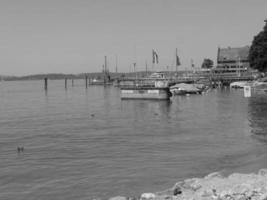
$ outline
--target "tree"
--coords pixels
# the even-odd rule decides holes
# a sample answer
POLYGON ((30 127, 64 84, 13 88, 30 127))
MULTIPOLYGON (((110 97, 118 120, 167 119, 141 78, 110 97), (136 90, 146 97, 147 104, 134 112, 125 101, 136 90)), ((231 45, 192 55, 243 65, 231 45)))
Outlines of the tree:
POLYGON ((205 58, 203 61, 202 66, 201 64, 201 68, 205 68, 208 69, 212 68, 214 63, 213 62, 211 59, 205 58))
POLYGON ((252 42, 249 53, 249 60, 251 68, 256 69, 257 69, 261 72, 267 72, 267 20, 265 20, 266 23, 262 31, 255 36, 252 42))

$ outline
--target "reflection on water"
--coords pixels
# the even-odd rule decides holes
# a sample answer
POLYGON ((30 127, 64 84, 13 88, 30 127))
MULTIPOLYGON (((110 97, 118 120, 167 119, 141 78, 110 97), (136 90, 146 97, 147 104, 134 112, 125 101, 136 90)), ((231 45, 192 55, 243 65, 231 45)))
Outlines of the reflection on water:
POLYGON ((164 118, 169 117, 171 109, 172 101, 159 101, 141 100, 123 100, 121 104, 122 104, 123 108, 126 109, 126 107, 133 110, 135 114, 135 118, 138 119, 142 118, 142 117, 146 116, 147 113, 151 113, 154 117, 157 116, 164 118))
POLYGON ((244 98, 241 90, 213 90, 204 95, 178 96, 172 97, 171 101, 154 101, 132 100, 120 101, 120 89, 112 87, 93 86, 86 89, 83 81, 75 81, 75 86, 64 90, 64 81, 50 81, 47 93, 43 90, 43 81, 5 82, 0 88, 0 199, 37 199, 41 200, 52 199, 92 199, 96 197, 107 198, 111 196, 122 195, 128 196, 135 195, 145 192, 153 192, 163 190, 172 186, 175 182, 191 177, 201 177, 214 171, 237 172, 249 172, 258 170, 267 166, 267 144, 259 139, 266 134, 266 97, 244 98), (24 146, 24 154, 17 154, 17 146, 24 146))
POLYGON ((267 142, 267 95, 256 95, 251 98, 250 97, 249 106, 249 115, 250 125, 252 129, 253 130, 251 130, 254 137, 262 141, 263 141, 267 142))

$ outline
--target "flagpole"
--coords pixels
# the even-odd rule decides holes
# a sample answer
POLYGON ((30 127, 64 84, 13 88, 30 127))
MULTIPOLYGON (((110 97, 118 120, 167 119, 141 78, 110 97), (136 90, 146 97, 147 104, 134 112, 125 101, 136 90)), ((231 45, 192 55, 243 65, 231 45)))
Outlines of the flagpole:
POLYGON ((135 62, 133 63, 135 75, 135 86, 137 83, 137 74, 136 67, 136 63, 135 62))
POLYGON ((118 68, 117 64, 119 64, 117 62, 118 58, 116 54, 116 67, 115 72, 118 73, 118 68))
POLYGON ((147 61, 145 62, 146 64, 146 78, 148 74, 148 70, 147 61))
POLYGON ((195 74, 196 73, 195 64, 194 66, 194 61, 195 60, 191 59, 191 65, 192 73, 195 74))
POLYGON ((176 58, 175 56, 176 60, 176 75, 178 73, 178 69, 177 56, 177 47, 176 50, 176 58))
POLYGON ((152 53, 152 66, 153 70, 151 71, 155 72, 156 70, 155 69, 155 65, 157 62, 157 54, 155 50, 153 48, 152 53))

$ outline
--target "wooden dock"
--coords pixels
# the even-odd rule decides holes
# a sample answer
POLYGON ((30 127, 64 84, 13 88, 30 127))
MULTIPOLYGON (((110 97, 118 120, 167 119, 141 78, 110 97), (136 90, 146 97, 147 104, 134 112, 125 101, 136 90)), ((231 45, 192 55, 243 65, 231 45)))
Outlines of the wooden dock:
POLYGON ((133 84, 136 82, 140 83, 141 82, 151 82, 151 83, 155 81, 168 81, 171 85, 179 83, 194 83, 203 80, 217 83, 218 82, 219 82, 224 85, 230 85, 230 83, 238 81, 250 81, 255 80, 255 76, 251 73, 251 74, 248 73, 239 75, 235 73, 227 73, 223 74, 204 74, 206 75, 200 74, 192 74, 188 76, 171 77, 161 78, 142 78, 126 77, 119 79, 115 80, 120 84, 120 83, 125 84, 133 84))

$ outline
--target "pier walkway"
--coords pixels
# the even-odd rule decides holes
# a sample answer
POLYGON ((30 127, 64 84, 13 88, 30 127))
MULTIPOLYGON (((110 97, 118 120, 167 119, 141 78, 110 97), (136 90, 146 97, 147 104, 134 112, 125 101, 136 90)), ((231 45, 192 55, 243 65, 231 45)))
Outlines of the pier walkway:
POLYGON ((209 81, 212 82, 219 82, 225 85, 228 85, 233 82, 240 81, 250 81, 255 80, 256 77, 251 74, 245 74, 239 75, 235 73, 227 73, 225 74, 207 74, 203 75, 199 74, 194 74, 187 76, 172 77, 160 78, 140 78, 130 77, 126 77, 119 79, 118 78, 118 82, 136 82, 134 81, 140 82, 145 81, 143 82, 152 81, 168 81, 172 83, 172 84, 181 83, 190 83, 197 82, 203 80, 209 81))

